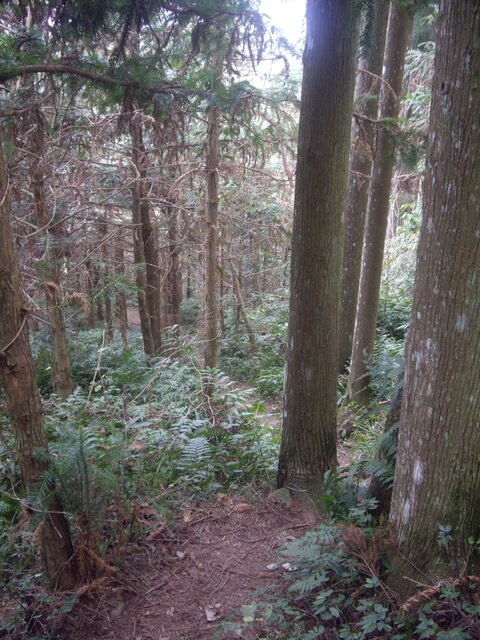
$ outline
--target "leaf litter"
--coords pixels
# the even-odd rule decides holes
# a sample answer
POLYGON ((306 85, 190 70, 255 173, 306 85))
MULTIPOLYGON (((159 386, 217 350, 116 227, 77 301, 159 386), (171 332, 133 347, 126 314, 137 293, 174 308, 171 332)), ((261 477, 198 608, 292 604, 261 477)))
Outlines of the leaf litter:
POLYGON ((283 573, 292 569, 279 565, 276 551, 295 536, 299 536, 317 523, 317 517, 305 503, 300 501, 287 504, 274 493, 253 503, 220 494, 215 502, 202 503, 180 514, 169 526, 161 522, 143 545, 132 549, 120 572, 111 578, 111 584, 88 594, 68 617, 57 637, 61 640, 207 640, 218 636, 218 623, 233 611, 252 602, 252 591, 282 581, 283 573))

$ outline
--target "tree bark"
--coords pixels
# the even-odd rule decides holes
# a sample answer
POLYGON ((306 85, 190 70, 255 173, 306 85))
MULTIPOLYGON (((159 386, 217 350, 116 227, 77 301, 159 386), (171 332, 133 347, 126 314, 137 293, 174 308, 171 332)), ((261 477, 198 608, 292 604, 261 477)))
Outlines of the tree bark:
POLYGON ((59 262, 61 258, 61 252, 59 245, 63 240, 59 223, 51 231, 45 191, 45 170, 44 125, 43 118, 39 108, 35 106, 33 110, 32 154, 31 175, 34 206, 38 228, 38 234, 45 240, 44 253, 42 264, 42 278, 45 291, 46 308, 50 331, 53 380, 53 385, 56 392, 61 398, 67 398, 71 393, 73 389, 70 361, 68 354, 66 332, 62 304, 59 262))
POLYGON ((255 335, 248 318, 241 290, 238 272, 232 261, 231 265, 232 283, 234 293, 241 316, 243 319, 249 340, 250 348, 252 352, 256 350, 256 344, 255 335))
MULTIPOLYGON (((127 303, 126 296, 123 291, 118 291, 116 295, 116 311, 118 319, 122 344, 124 348, 128 348, 128 326, 127 303)), ((117 275, 123 276, 125 270, 124 265, 125 256, 121 240, 117 235, 115 242, 115 270, 117 275)))
POLYGON ((182 282, 180 266, 181 246, 179 240, 178 217, 174 199, 170 197, 167 201, 166 217, 167 215, 167 227, 169 247, 168 274, 168 294, 169 310, 168 314, 169 320, 169 324, 179 326, 180 322, 180 308, 182 297, 182 282))
POLYGON ((413 24, 413 9, 392 2, 390 9, 384 65, 384 73, 381 94, 380 120, 384 121, 377 134, 377 150, 374 163, 371 182, 364 241, 351 365, 350 370, 348 396, 360 405, 367 405, 370 398, 368 368, 374 348, 376 333, 376 326, 386 231, 389 208, 389 201, 395 158, 395 136, 392 126, 399 114, 405 56, 413 24))
POLYGON ((277 482, 279 487, 296 485, 304 489, 315 499, 320 495, 325 471, 336 465, 336 387, 338 364, 338 320, 342 249, 342 213, 344 209, 348 174, 348 163, 354 83, 354 61, 357 40, 356 13, 353 0, 332 3, 328 0, 307 0, 307 30, 300 116, 292 246, 289 323, 285 375, 285 398, 282 435, 277 482))
MULTIPOLYGON (((42 407, 36 384, 33 359, 30 347, 27 322, 28 310, 24 296, 20 273, 15 252, 7 187, 8 181, 2 152, 0 147, 0 378, 7 397, 7 406, 16 440, 16 455, 26 491, 33 490, 37 480, 47 469, 47 464, 34 453, 39 449, 46 449, 47 442, 43 426, 42 407)), ((47 512, 39 529, 39 542, 42 565, 46 576, 52 586, 67 589, 73 588, 76 580, 75 558, 68 523, 53 485, 50 500, 44 505, 47 512)))
POLYGON ((478 83, 480 79, 480 8, 478 2, 458 2, 440 1, 429 132, 429 141, 424 188, 424 207, 417 259, 417 268, 412 314, 406 349, 406 373, 391 514, 391 521, 399 552, 392 560, 391 585, 406 597, 416 588, 415 580, 424 583, 480 570, 480 558, 468 542, 468 537, 480 539, 480 155, 478 83), (439 539, 439 525, 452 528, 439 539))
POLYGON ((218 299, 217 288, 218 271, 217 266, 217 230, 218 208, 218 154, 219 132, 219 108, 215 106, 209 106, 208 113, 207 151, 206 170, 207 182, 205 248, 206 255, 205 260, 205 333, 204 364, 205 368, 215 368, 217 361, 217 333, 218 329, 217 314, 218 299))
POLYGON ((136 267, 136 280, 138 305, 141 329, 145 354, 150 355, 155 354, 155 345, 153 336, 151 319, 146 294, 147 288, 145 248, 143 237, 143 227, 141 205, 143 195, 141 162, 143 158, 139 144, 138 128, 134 121, 135 116, 132 113, 130 123, 130 131, 132 139, 132 163, 135 174, 132 186, 132 220, 134 227, 134 260, 136 267))
POLYGON ((131 132, 135 167, 138 172, 137 176, 140 204, 140 225, 145 265, 145 300, 150 326, 150 330, 154 347, 154 353, 160 354, 162 350, 161 325, 160 296, 159 287, 160 283, 158 250, 155 241, 155 235, 151 221, 149 200, 147 194, 147 161, 141 123, 137 112, 131 116, 131 132))
POLYGON ((386 34, 389 4, 384 0, 375 0, 375 13, 371 36, 372 41, 367 52, 359 61, 359 72, 356 91, 358 105, 356 109, 360 118, 354 122, 353 146, 350 156, 349 176, 345 224, 342 292, 339 335, 339 372, 343 371, 351 355, 354 331, 366 214, 367 210, 375 132, 374 123, 377 117, 386 34))
POLYGON ((114 318, 112 302, 110 290, 110 284, 109 280, 111 275, 110 256, 110 250, 107 242, 103 242, 103 241, 108 234, 108 222, 106 220, 100 224, 100 230, 102 239, 102 268, 103 276, 107 278, 104 282, 105 292, 104 296, 106 337, 108 343, 113 342, 114 338, 114 318))

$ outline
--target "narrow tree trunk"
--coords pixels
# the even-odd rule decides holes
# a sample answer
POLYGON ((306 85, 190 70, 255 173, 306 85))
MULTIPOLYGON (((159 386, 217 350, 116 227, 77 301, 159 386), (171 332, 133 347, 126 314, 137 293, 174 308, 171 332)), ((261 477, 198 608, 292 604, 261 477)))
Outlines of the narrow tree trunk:
POLYGON ((204 364, 205 368, 215 368, 217 361, 217 288, 217 229, 218 207, 218 154, 219 132, 219 110, 217 106, 210 106, 208 112, 207 153, 206 170, 207 180, 205 250, 205 333, 204 364))
POLYGON ((131 115, 130 127, 133 147, 133 161, 136 169, 139 194, 140 218, 140 226, 145 264, 145 303, 150 325, 150 331, 154 347, 154 353, 162 353, 160 297, 159 286, 160 285, 158 252, 153 227, 151 222, 149 200, 147 194, 147 163, 141 123, 137 112, 131 115))
POLYGON ((240 283, 238 273, 234 264, 232 262, 231 266, 232 280, 234 294, 236 298, 239 310, 244 322, 247 333, 249 340, 251 350, 254 351, 256 350, 256 344, 255 335, 249 321, 241 291, 240 283))
POLYGON ((45 241, 42 265, 42 278, 45 294, 47 315, 50 329, 53 382, 54 389, 60 397, 67 398, 73 390, 70 361, 68 354, 66 332, 62 304, 59 261, 61 256, 59 244, 62 240, 60 229, 60 225, 56 224, 52 232, 49 227, 50 223, 45 191, 45 174, 44 127, 43 118, 38 107, 33 107, 34 126, 32 137, 32 153, 31 176, 35 210, 39 234, 45 241))
POLYGON ((344 209, 348 174, 348 163, 354 83, 354 61, 357 37, 354 1, 307 0, 307 31, 300 116, 292 251, 289 322, 285 376, 285 399, 282 437, 277 481, 279 486, 297 485, 304 489, 316 500, 321 492, 324 472, 336 465, 336 387, 338 364, 338 335, 337 331, 342 254, 342 213, 344 209))
POLYGON ((141 167, 143 157, 139 145, 138 127, 134 123, 135 115, 131 114, 130 131, 132 139, 132 162, 135 173, 135 177, 132 186, 132 219, 134 227, 134 255, 138 305, 141 329, 144 346, 144 350, 147 355, 153 355, 155 352, 155 345, 153 336, 151 319, 146 294, 147 288, 145 248, 143 237, 143 228, 141 204, 143 195, 142 178, 143 173, 141 167))
MULTIPOLYGON (((38 449, 46 449, 47 443, 43 425, 41 402, 36 385, 33 359, 29 342, 27 322, 28 309, 24 296, 20 273, 16 259, 7 189, 8 184, 2 152, 0 146, 0 376, 7 398, 7 406, 16 440, 16 453, 22 476, 22 480, 27 490, 32 490, 40 476, 47 470, 46 462, 35 454, 38 449)), ((74 553, 68 525, 59 500, 52 485, 51 498, 45 506, 48 511, 39 530, 39 544, 42 563, 45 574, 52 586, 67 589, 73 588, 76 580, 76 571, 74 553)))
POLYGON ((102 222, 100 228, 102 241, 102 266, 103 276, 105 277, 104 286, 106 289, 104 296, 106 336, 107 342, 112 342, 114 339, 114 319, 109 280, 111 275, 110 257, 110 251, 107 242, 103 242, 103 241, 108 234, 108 222, 102 222))
MULTIPOLYGON (((122 343, 124 348, 128 348, 128 327, 127 304, 125 293, 122 291, 118 291, 116 295, 116 311, 119 324, 122 343)), ((125 271, 124 264, 125 259, 123 247, 121 240, 117 235, 115 243, 115 268, 116 274, 123 277, 124 271, 125 271)))
POLYGON ((221 225, 220 230, 220 272, 219 295, 219 327, 221 336, 225 333, 225 277, 226 273, 225 252, 225 225, 221 225))
POLYGON ((354 126, 353 147, 350 157, 349 177, 345 225, 342 294, 339 336, 339 369, 341 373, 351 355, 361 266, 364 232, 371 172, 375 129, 373 122, 377 118, 378 108, 378 98, 380 93, 382 69, 389 6, 386 0, 375 0, 375 13, 371 36, 372 40, 368 51, 360 60, 356 92, 358 105, 357 110, 359 117, 354 126))
POLYGON ((181 254, 178 229, 178 218, 177 211, 175 207, 175 201, 172 199, 168 201, 166 215, 167 213, 167 227, 169 247, 168 276, 169 324, 179 326, 180 322, 180 306, 182 297, 181 284, 180 258, 181 254))
MULTIPOLYGON (((88 311, 84 317, 84 328, 87 330, 95 328, 96 318, 94 299, 94 291, 96 286, 95 277, 95 272, 93 268, 91 260, 90 259, 85 262, 85 268, 87 276, 86 279, 86 293, 89 302, 88 311)), ((87 254, 90 248, 87 245, 87 254)))
POLYGON ((359 288, 348 396, 359 404, 367 404, 369 400, 369 379, 368 370, 375 343, 378 306, 391 185, 395 159, 395 137, 391 122, 399 116, 405 56, 413 24, 412 9, 393 2, 390 11, 384 65, 384 72, 381 96, 380 119, 384 121, 378 132, 376 157, 374 162, 370 190, 359 288))
POLYGON ((406 370, 391 516, 391 521, 400 553, 392 559, 391 585, 406 597, 416 588, 415 580, 423 583, 461 574, 479 573, 480 555, 467 540, 480 538, 480 160, 480 103, 478 92, 480 73, 480 12, 478 3, 441 0, 439 13, 424 194, 424 203, 411 322, 406 347, 406 370))

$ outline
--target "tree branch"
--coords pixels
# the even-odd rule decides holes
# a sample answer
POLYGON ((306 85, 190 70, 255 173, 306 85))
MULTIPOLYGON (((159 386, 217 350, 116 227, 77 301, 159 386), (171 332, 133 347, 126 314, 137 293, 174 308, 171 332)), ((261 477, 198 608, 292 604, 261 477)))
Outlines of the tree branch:
POLYGON ((108 86, 121 87, 132 89, 139 89, 153 93, 167 93, 183 87, 166 82, 159 85, 148 86, 133 80, 123 80, 91 72, 81 68, 59 63, 57 64, 44 64, 26 65, 13 67, 7 70, 0 68, 0 82, 4 82, 8 80, 22 76, 38 73, 61 74, 70 75, 87 79, 96 83, 108 86))

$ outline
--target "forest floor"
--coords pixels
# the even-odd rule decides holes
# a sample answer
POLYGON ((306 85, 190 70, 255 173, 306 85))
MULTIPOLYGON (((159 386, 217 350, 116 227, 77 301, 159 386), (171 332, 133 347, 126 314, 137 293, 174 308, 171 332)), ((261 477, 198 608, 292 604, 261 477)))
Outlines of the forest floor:
MULTIPOLYGON (((269 585, 281 583, 289 567, 284 567, 277 551, 295 537, 301 536, 319 521, 317 511, 303 500, 292 500, 287 492, 273 492, 266 496, 260 495, 253 500, 219 494, 215 501, 205 502, 179 510, 171 523, 163 522, 152 512, 144 523, 147 527, 143 543, 117 551, 113 560, 120 559, 121 570, 106 578, 78 601, 73 611, 66 617, 57 636, 61 640, 191 640, 256 638, 243 630, 241 635, 221 631, 220 624, 228 615, 255 600, 254 592, 269 585)), ((259 417, 273 429, 281 428, 281 402, 262 400, 266 412, 259 417)), ((253 400, 254 392, 245 383, 235 382, 233 387, 246 393, 247 401, 253 400)), ((138 311, 129 309, 129 325, 139 325, 138 311)), ((346 453, 340 445, 338 454, 340 467, 347 463, 346 453)))
MULTIPOLYGON (((215 502, 204 503, 185 510, 170 524, 156 523, 143 546, 131 550, 120 571, 80 602, 65 623, 59 637, 71 640, 98 640, 106 638, 121 640, 200 640, 214 638, 219 631, 218 624, 229 613, 253 601, 252 591, 282 581, 282 575, 289 569, 282 566, 276 551, 290 540, 305 533, 318 520, 315 512, 302 501, 292 502, 281 493, 275 492, 252 503, 220 494, 215 502)), ((225 634, 223 638, 251 637, 225 634)))

